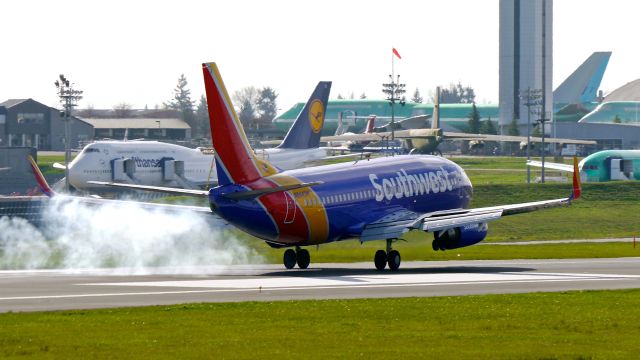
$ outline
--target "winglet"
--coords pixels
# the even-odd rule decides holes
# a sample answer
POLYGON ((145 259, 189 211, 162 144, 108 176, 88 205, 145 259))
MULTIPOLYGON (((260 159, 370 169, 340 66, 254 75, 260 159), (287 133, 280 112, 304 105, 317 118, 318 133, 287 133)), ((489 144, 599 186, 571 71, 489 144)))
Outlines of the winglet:
POLYGON ((31 168, 40 189, 46 196, 51 197, 55 195, 55 193, 50 187, 43 175, 32 156, 28 154, 28 159, 30 163, 31 168))
POLYGON ((571 198, 573 200, 580 198, 581 194, 580 174, 579 171, 578 165, 578 161, 576 156, 574 156, 573 161, 573 188, 571 198))

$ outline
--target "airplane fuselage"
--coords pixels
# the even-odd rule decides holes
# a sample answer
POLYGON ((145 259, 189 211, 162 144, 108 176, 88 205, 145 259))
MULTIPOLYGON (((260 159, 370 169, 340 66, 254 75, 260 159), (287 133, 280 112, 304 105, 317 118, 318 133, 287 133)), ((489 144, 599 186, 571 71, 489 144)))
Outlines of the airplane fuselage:
MULTIPOLYGON (((166 186, 191 187, 190 184, 200 185, 213 184, 217 182, 216 166, 212 166, 214 157, 212 153, 205 153, 198 149, 194 149, 172 144, 154 141, 101 141, 87 145, 83 150, 70 164, 70 183, 76 188, 82 190, 104 190, 103 185, 92 185, 87 181, 116 182, 122 182, 140 184, 152 186, 166 186), (168 180, 163 173, 163 159, 171 159, 184 162, 184 170, 181 176, 168 180), (114 178, 114 160, 118 159, 131 159, 135 165, 135 173, 125 175, 124 180, 114 178)), ((279 168, 285 170, 303 167, 307 161, 316 161, 326 157, 326 150, 321 148, 297 149, 271 148, 256 151, 257 156, 272 163, 279 168)))
POLYGON ((105 189, 101 186, 89 184, 88 181, 119 182, 129 182, 154 186, 181 186, 180 179, 174 180, 167 180, 163 175, 163 159, 170 159, 184 162, 184 167, 182 177, 190 182, 205 184, 209 181, 213 182, 217 179, 215 169, 211 170, 213 155, 203 153, 199 150, 172 144, 153 141, 99 141, 86 146, 80 154, 69 165, 69 178, 71 185, 80 190, 86 190, 105 189), (114 160, 130 159, 135 166, 135 172, 128 174, 125 180, 114 179, 114 160))
POLYGON ((248 184, 223 186, 211 189, 209 196, 217 214, 239 228, 257 237, 273 243, 287 245, 305 245, 325 243, 360 236, 366 225, 402 210, 409 217, 416 214, 452 209, 467 208, 471 198, 472 186, 464 171, 454 163, 441 157, 413 155, 389 157, 344 164, 323 166, 287 171, 263 178, 248 184), (253 190, 304 182, 319 182, 323 184, 305 188, 265 195, 256 199, 235 201, 225 198, 224 194, 249 188, 253 190))
POLYGON ((581 180, 589 182, 601 182, 613 180, 640 180, 640 150, 604 150, 592 154, 584 158, 580 163, 581 180))

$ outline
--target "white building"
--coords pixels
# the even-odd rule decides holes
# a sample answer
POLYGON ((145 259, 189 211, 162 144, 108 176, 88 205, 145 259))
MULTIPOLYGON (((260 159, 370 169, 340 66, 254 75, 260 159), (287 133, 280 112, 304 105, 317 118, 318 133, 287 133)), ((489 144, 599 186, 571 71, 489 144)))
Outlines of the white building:
MULTIPOLYGON (((552 45, 553 0, 500 0, 499 53, 499 97, 500 117, 499 122, 501 133, 506 134, 508 126, 514 118, 518 120, 520 135, 527 135, 527 120, 528 112, 523 100, 519 96, 521 91, 529 89, 542 89, 541 109, 549 120, 553 116, 552 61, 553 56, 552 45)), ((541 116, 532 114, 531 121, 532 125, 541 116)))

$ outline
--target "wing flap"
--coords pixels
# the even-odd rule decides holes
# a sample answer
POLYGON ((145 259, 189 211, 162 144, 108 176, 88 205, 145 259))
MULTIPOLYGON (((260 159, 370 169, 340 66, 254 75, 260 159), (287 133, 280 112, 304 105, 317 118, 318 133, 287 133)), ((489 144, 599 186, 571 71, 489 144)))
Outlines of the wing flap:
MULTIPOLYGON (((458 214, 446 216, 442 216, 434 218, 430 218, 428 215, 418 220, 416 224, 422 223, 420 226, 423 231, 430 232, 438 231, 458 227, 460 227, 472 224, 483 223, 499 219, 504 212, 500 209, 490 210, 486 211, 470 211, 465 214, 458 214)), ((478 210, 482 209, 474 209, 478 210)))

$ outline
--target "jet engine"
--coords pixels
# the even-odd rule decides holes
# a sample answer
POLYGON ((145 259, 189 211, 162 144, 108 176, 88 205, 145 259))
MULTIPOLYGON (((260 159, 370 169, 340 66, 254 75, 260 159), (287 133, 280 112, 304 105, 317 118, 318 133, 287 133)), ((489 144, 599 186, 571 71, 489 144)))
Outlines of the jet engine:
POLYGON ((440 250, 447 250, 465 247, 475 244, 481 241, 486 237, 488 230, 488 225, 485 223, 479 223, 434 232, 434 239, 432 246, 435 251, 440 250))

